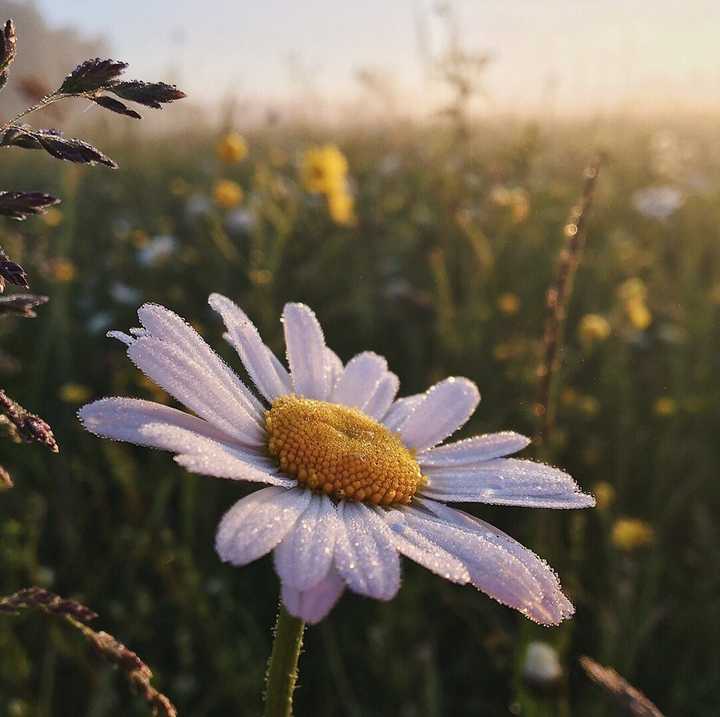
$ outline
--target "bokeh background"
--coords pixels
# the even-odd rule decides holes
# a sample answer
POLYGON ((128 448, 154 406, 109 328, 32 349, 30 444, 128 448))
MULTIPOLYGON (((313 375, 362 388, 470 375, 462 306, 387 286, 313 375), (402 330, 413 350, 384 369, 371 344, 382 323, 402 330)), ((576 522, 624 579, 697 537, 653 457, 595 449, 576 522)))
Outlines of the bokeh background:
MULTIPOLYGON (((511 428, 532 436, 546 294, 563 241, 566 218, 582 189, 583 169, 598 151, 605 155, 569 314, 557 397, 557 429, 546 455, 598 496, 598 509, 574 513, 469 507, 549 559, 578 608, 575 619, 558 629, 540 629, 472 589, 451 585, 406 562, 402 591, 390 605, 346 595, 327 621, 307 633, 296 702, 298 715, 610 715, 615 709, 577 667, 582 653, 613 666, 670 714, 709 715, 720 711, 719 538, 720 152, 718 140, 720 57, 712 34, 720 15, 715 3, 486 2, 364 4, 211 2, 0 2, 0 16, 17 20, 20 56, 1 102, 5 119, 88 56, 107 55, 131 62, 130 76, 177 82, 191 97, 137 123, 81 104, 59 105, 32 119, 36 126, 57 126, 91 141, 119 162, 120 170, 80 167, 9 148, 0 166, 3 187, 49 190, 64 202, 42 217, 0 225, 1 245, 29 270, 32 290, 51 297, 35 320, 3 320, 0 385, 53 425, 61 453, 2 442, 2 458, 17 486, 0 494, 0 594, 36 584, 85 602, 100 614, 98 624, 143 656, 184 716, 257 715, 279 586, 268 559, 239 570, 221 564, 213 549, 214 531, 223 512, 246 491, 239 484, 186 474, 167 455, 97 439, 83 432, 74 415, 84 401, 111 394, 171 400, 139 374, 105 330, 134 326, 137 305, 154 300, 180 312, 239 371, 239 361, 221 341, 222 326, 205 301, 212 290, 225 293, 247 309, 274 350, 282 347, 279 313, 285 300, 302 300, 316 309, 331 344, 344 360, 367 348, 384 354, 409 394, 450 373, 476 380, 484 399, 464 434, 511 428), (527 686, 524 665, 528 644, 537 640, 555 648, 564 676, 557 691, 544 697, 527 686)), ((149 708, 63 624, 30 615, 0 620, 0 713, 13 717, 145 715, 149 708)))

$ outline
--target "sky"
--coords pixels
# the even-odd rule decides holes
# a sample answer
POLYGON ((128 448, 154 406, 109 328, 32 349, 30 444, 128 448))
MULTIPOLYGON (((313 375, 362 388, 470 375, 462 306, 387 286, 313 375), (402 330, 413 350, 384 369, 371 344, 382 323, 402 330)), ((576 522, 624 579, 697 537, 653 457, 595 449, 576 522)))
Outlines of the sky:
MULTIPOLYGON (((341 2, 326 0, 231 0, 34 0, 53 26, 73 25, 89 35, 105 36, 115 57, 129 60, 138 77, 173 79, 198 100, 219 100, 230 93, 262 102, 313 100, 323 104, 343 103, 363 95, 355 74, 367 68, 381 75, 402 109, 428 110, 443 100, 443 89, 429 73, 424 58, 440 54, 447 38, 447 27, 437 13, 434 0, 370 0, 341 2)), ((685 107, 691 109, 720 106, 720 3, 713 0, 459 0, 452 4, 460 41, 467 50, 487 52, 492 58, 483 81, 486 107, 502 112, 507 110, 573 112, 685 107)))

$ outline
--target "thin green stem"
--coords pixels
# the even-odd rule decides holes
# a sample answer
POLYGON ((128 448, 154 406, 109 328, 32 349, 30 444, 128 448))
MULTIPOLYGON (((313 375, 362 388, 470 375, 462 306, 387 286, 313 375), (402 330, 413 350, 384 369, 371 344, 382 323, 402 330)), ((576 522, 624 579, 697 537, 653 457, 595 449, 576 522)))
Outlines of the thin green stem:
POLYGON ((72 97, 77 97, 88 96, 81 93, 77 94, 63 93, 54 92, 40 99, 36 104, 23 110, 14 117, 3 124, 0 128, 0 132, 3 132, 16 124, 21 119, 32 113, 37 111, 64 99, 72 97))
POLYGON ((264 717, 292 717, 292 699, 298 675, 297 665, 301 649, 305 624, 303 620, 294 617, 289 614, 283 605, 279 603, 277 619, 274 632, 274 640, 266 677, 265 708, 264 717))

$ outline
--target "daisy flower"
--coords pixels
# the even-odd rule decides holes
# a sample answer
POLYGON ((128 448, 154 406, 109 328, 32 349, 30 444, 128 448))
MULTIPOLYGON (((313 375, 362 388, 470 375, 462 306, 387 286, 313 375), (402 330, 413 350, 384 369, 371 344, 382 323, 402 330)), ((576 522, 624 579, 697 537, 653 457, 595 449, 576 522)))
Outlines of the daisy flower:
POLYGON ((396 399, 400 381, 380 355, 363 351, 345 364, 326 346, 321 326, 309 307, 295 302, 285 305, 282 317, 287 354, 287 368, 270 350, 249 318, 231 300, 214 293, 208 301, 226 322, 225 338, 236 350, 257 392, 253 393, 187 323, 162 305, 146 304, 137 311, 142 328, 107 334, 127 344, 127 354, 139 369, 190 411, 132 398, 106 398, 84 406, 78 414, 85 427, 96 435, 173 452, 177 463, 195 473, 265 485, 239 500, 221 519, 215 542, 221 559, 239 567, 272 552, 288 613, 313 624, 325 618, 345 589, 379 600, 391 600, 399 590, 401 554, 453 583, 470 584, 540 624, 555 625, 574 613, 553 570, 531 551, 478 517, 447 506, 445 502, 472 502, 542 508, 580 508, 594 505, 594 498, 582 493, 569 475, 548 465, 507 456, 527 447, 529 440, 511 431, 446 442, 472 415, 481 399, 476 385, 466 378, 446 378, 423 393, 396 399))

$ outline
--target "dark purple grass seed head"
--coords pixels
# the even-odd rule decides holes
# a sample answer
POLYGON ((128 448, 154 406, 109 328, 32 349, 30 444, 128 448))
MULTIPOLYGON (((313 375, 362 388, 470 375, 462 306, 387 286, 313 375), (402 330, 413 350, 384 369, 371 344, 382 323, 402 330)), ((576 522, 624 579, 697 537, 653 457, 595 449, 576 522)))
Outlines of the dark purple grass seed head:
POLYGON ((44 214, 50 207, 60 203, 60 199, 52 195, 40 192, 0 191, 0 214, 22 221, 30 215, 44 214))
POLYGON ((136 80, 124 82, 115 82, 106 89, 123 99, 157 109, 161 109, 163 104, 186 98, 186 94, 173 85, 161 82, 152 83, 136 80))
POLYGON ((93 58, 85 61, 76 67, 64 80, 58 91, 63 94, 78 94, 97 91, 104 88, 122 74, 129 65, 125 62, 108 59, 93 58))

